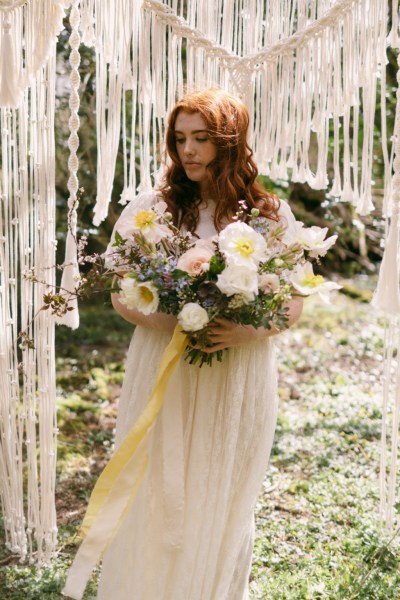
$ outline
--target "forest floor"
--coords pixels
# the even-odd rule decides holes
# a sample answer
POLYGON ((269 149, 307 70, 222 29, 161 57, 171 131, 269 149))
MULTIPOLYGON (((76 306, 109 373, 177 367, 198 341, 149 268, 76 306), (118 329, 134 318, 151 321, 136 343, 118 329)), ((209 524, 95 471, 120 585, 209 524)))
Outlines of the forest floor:
MULTIPOLYGON (((395 528, 391 537, 380 528, 378 519, 382 376, 383 324, 369 304, 339 292, 330 306, 309 298, 299 325, 279 336, 280 388, 281 399, 277 430, 270 465, 257 506, 256 520, 257 532, 251 581, 251 600, 381 600, 400 599, 400 533, 395 528)), ((22 565, 0 545, 0 600, 61 600, 61 590, 67 569, 77 548, 77 530, 95 480, 111 454, 117 401, 123 376, 123 363, 131 330, 108 306, 86 307, 82 311, 82 326, 74 332, 59 327, 57 335, 59 438, 57 488, 59 539, 58 553, 51 566, 39 572, 32 566, 22 565)), ((96 573, 86 591, 85 600, 95 598, 96 573)), ((359 278, 356 288, 369 287, 367 281, 359 278)))

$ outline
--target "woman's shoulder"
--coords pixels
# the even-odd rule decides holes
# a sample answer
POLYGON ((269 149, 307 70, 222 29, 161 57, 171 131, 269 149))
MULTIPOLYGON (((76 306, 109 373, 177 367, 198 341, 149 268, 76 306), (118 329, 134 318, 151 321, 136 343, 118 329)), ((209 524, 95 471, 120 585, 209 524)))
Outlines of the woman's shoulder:
POLYGON ((285 234, 284 236, 286 243, 294 243, 297 238, 297 222, 295 217, 289 204, 286 200, 280 199, 280 203, 278 211, 279 222, 285 227, 285 234))
POLYGON ((296 221, 295 217, 289 204, 288 201, 283 199, 279 199, 279 203, 278 214, 279 220, 296 221))
POLYGON ((148 210, 154 206, 158 202, 163 199, 161 192, 157 190, 151 189, 139 192, 136 196, 134 196, 129 200, 118 218, 117 223, 118 224, 127 220, 130 220, 131 216, 139 210, 148 210))
POLYGON ((159 201, 163 199, 162 193, 158 190, 152 189, 146 189, 148 190, 141 191, 135 196, 129 199, 121 215, 126 211, 134 211, 138 209, 143 209, 145 210, 150 208, 159 201))
MULTIPOLYGON (((267 208, 270 212, 271 215, 276 215, 279 221, 284 223, 285 225, 294 224, 296 220, 287 200, 282 199, 275 195, 270 194, 268 196, 260 198, 256 201, 256 208, 267 208)), ((276 220, 276 219, 271 216, 271 220, 276 220)))
POLYGON ((297 222, 289 204, 287 200, 281 199, 276 196, 268 197, 268 203, 274 202, 274 211, 269 218, 272 227, 276 227, 278 223, 285 227, 285 234, 284 236, 286 243, 291 243, 296 240, 297 222))

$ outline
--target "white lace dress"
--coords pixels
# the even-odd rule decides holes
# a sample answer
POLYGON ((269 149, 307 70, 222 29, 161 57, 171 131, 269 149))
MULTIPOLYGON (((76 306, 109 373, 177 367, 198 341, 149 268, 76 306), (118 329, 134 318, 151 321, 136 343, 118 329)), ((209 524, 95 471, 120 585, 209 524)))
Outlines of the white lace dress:
MULTIPOLYGON (((231 348, 225 352, 223 362, 199 368, 180 361, 169 384, 163 407, 150 437, 149 465, 140 489, 120 529, 104 557, 97 600, 244 600, 248 598, 248 582, 252 556, 254 525, 253 511, 266 470, 274 435, 277 412, 277 373, 272 339, 266 339, 231 348)), ((133 335, 126 362, 126 372, 118 410, 116 444, 120 443, 143 409, 149 396, 161 356, 169 340, 169 336, 138 325, 133 335)), ((202 210, 198 231, 199 237, 210 237, 215 234, 210 206, 202 210)), ((139 204, 147 206, 154 202, 154 194, 142 194, 123 211, 119 222, 130 217, 133 208, 139 204)), ((281 213, 292 227, 294 219, 287 205, 282 202, 281 213)))

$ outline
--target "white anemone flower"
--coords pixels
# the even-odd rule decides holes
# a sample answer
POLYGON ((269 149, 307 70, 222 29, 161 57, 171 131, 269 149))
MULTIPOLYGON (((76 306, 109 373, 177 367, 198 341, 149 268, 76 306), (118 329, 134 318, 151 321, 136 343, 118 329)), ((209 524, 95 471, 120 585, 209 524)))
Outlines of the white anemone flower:
POLYGON ((258 276, 257 272, 250 268, 242 266, 229 265, 218 275, 218 279, 216 284, 222 293, 229 297, 235 295, 239 295, 246 304, 254 300, 256 295, 258 295, 258 276))
POLYGON ((329 295, 332 290, 340 289, 342 286, 334 282, 326 281, 323 276, 314 274, 312 264, 307 262, 303 265, 297 265, 293 271, 289 274, 289 279, 295 289, 305 296, 316 294, 318 294, 323 301, 329 303, 330 299, 329 295))
POLYGON ((157 243, 162 239, 171 235, 172 233, 168 227, 158 221, 160 214, 150 209, 151 210, 139 209, 133 216, 133 232, 142 233, 147 240, 157 243))
POLYGON ((166 204, 161 202, 156 205, 154 209, 139 209, 132 215, 130 219, 124 220, 118 225, 118 233, 124 238, 128 238, 133 235, 140 233, 145 237, 148 242, 156 243, 160 242, 163 238, 170 237, 172 232, 167 225, 159 222, 159 220, 163 213, 163 207, 159 207, 160 204, 166 204))
POLYGON ((220 250, 226 259, 228 265, 234 264, 252 269, 257 270, 259 263, 267 257, 267 244, 263 236, 258 233, 245 223, 238 222, 229 224, 219 235, 218 241, 220 250))
POLYGON ((329 228, 321 228, 317 226, 307 227, 306 228, 302 222, 296 222, 296 240, 305 250, 309 252, 310 257, 325 256, 327 251, 335 242, 338 236, 334 235, 326 239, 325 238, 329 228))
POLYGON ((146 315, 156 312, 159 304, 159 297, 157 289, 152 282, 139 282, 135 279, 126 275, 120 285, 121 289, 120 296, 120 302, 125 305, 130 309, 135 309, 146 315))

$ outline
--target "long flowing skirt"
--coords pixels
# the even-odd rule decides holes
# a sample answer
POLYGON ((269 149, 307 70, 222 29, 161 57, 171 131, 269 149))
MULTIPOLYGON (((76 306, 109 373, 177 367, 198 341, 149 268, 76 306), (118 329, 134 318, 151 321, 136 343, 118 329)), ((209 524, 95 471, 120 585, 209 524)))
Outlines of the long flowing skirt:
MULTIPOLYGON (((105 553, 97 600, 244 600, 248 598, 248 581, 251 564, 254 528, 254 508, 267 466, 275 429, 277 408, 276 367, 272 340, 265 339, 228 349, 222 362, 199 368, 180 361, 170 381, 162 410, 150 435, 148 446, 149 464, 139 491, 118 532, 105 553)), ((116 443, 120 443, 143 409, 151 392, 160 359, 169 339, 167 335, 138 326, 133 336, 126 363, 126 373, 118 411, 116 443)))

